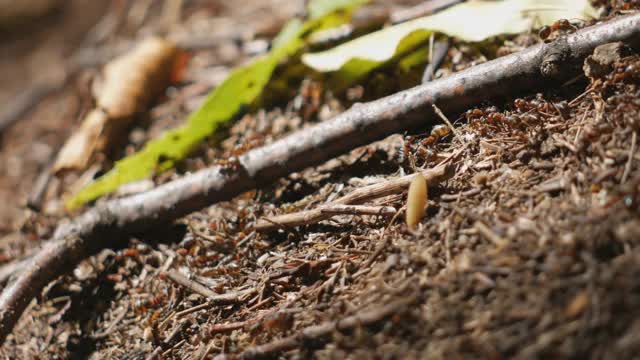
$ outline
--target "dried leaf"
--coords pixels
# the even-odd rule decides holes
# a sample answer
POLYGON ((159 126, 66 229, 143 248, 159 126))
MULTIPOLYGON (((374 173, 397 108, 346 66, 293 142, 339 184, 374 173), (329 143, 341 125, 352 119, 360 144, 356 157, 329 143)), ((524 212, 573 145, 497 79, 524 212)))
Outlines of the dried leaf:
POLYGON ((95 153, 108 150, 113 141, 120 136, 122 132, 128 128, 135 114, 145 109, 152 100, 165 89, 170 80, 172 64, 178 52, 176 47, 172 42, 157 38, 150 38, 145 40, 129 53, 115 59, 105 66, 99 86, 94 96, 96 100, 96 108, 87 115, 80 128, 73 133, 71 137, 60 151, 53 168, 55 172, 66 170, 84 170, 95 153))

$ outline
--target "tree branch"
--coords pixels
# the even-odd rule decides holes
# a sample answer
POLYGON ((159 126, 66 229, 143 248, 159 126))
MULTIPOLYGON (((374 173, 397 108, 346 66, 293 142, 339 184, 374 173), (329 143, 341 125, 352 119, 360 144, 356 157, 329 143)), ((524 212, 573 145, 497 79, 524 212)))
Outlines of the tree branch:
POLYGON ((445 112, 456 112, 492 98, 509 97, 519 92, 530 92, 554 81, 566 80, 580 71, 580 62, 599 45, 620 40, 633 47, 640 48, 640 13, 615 19, 568 35, 560 47, 555 43, 538 45, 520 52, 473 67, 444 79, 437 80, 366 104, 358 104, 335 118, 293 134, 269 145, 252 150, 240 157, 238 167, 214 166, 140 194, 103 203, 87 211, 70 224, 59 227, 54 235, 34 257, 27 268, 0 294, 0 342, 4 341, 27 306, 46 284, 75 266, 83 259, 132 235, 165 225, 178 218, 219 201, 227 200, 241 193, 299 170, 318 164, 357 147, 410 128, 423 128, 433 123, 435 118, 431 106, 436 103, 445 112), (558 50, 567 55, 558 57, 558 50), (557 59, 562 59, 566 63, 559 64, 557 59))

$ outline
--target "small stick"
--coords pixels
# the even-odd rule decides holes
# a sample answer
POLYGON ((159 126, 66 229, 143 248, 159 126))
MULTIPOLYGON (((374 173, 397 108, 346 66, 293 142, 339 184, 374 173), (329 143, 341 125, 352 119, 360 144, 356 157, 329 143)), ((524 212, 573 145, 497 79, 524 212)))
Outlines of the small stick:
MULTIPOLYGON (((215 324, 209 327, 209 331, 213 334, 218 333, 227 332, 243 328, 249 325, 257 323, 261 321, 267 317, 277 313, 281 311, 286 311, 286 308, 296 301, 300 299, 302 295, 300 294, 293 299, 286 303, 279 309, 274 309, 268 312, 253 318, 242 321, 222 324, 215 324)), ((257 304, 251 308, 245 310, 249 311, 253 311, 256 307, 257 304)), ((266 301, 271 301, 270 297, 269 299, 263 300, 263 304, 266 301)))
POLYGON ((370 255, 374 252, 364 250, 354 249, 347 248, 347 249, 338 248, 332 247, 331 250, 339 253, 355 254, 362 255, 370 255))
POLYGON ((209 327, 209 332, 212 334, 222 333, 229 332, 236 330, 241 329, 250 324, 256 321, 256 319, 251 319, 251 320, 236 322, 221 324, 215 324, 209 327))
POLYGON ((213 304, 209 302, 206 302, 199 305, 194 306, 190 308, 183 310, 179 312, 175 313, 175 317, 178 318, 182 317, 189 314, 211 307, 213 304))
POLYGON ((167 358, 169 354, 175 349, 179 347, 186 342, 186 339, 183 339, 181 340, 170 348, 163 352, 162 355, 161 359, 167 358))
POLYGON ((196 238, 200 238, 214 244, 218 244, 218 246, 220 242, 219 239, 214 236, 209 235, 196 229, 192 221, 188 221, 187 223, 188 227, 193 234, 196 238))
POLYGON ((354 205, 334 204, 330 204, 319 207, 322 214, 339 215, 392 215, 396 213, 396 208, 389 206, 372 206, 354 205))
POLYGON ((181 320, 178 324, 171 332, 164 341, 164 344, 168 346, 169 345, 173 343, 183 332, 184 328, 188 325, 189 321, 186 319, 181 320))
POLYGON ((464 197, 470 197, 478 194, 482 192, 482 188, 478 187, 466 191, 455 194, 444 194, 440 196, 440 200, 445 201, 455 201, 464 197))
POLYGON ((556 137, 555 139, 556 143, 564 147, 575 154, 576 154, 579 152, 577 148, 571 143, 559 137, 556 137))
POLYGON ((114 331, 118 329, 118 327, 127 314, 128 309, 126 306, 116 317, 107 328, 104 332, 97 333, 90 336, 92 340, 93 339, 96 340, 103 339, 107 337, 113 333, 114 331))
MULTIPOLYGON (((570 181, 564 176, 553 178, 542 183, 537 186, 538 192, 543 193, 547 192, 548 193, 565 190, 570 185, 570 181)), ((596 180, 596 183, 602 181, 601 180, 596 180)))
POLYGON ((167 277, 176 283, 189 289, 192 291, 209 299, 209 301, 215 304, 221 305, 238 303, 242 297, 250 293, 256 292, 254 290, 250 290, 241 292, 221 294, 217 294, 212 290, 205 286, 192 280, 175 270, 170 270, 165 273, 167 277))
POLYGON ((396 213, 389 223, 383 230, 380 237, 381 241, 378 247, 374 251, 364 262, 362 268, 367 268, 373 264, 376 259, 384 250, 390 241, 390 236, 385 237, 386 232, 395 221, 399 215, 405 207, 401 209, 396 213))
POLYGON ((148 360, 154 360, 159 359, 163 350, 162 347, 159 346, 154 349, 154 351, 145 359, 148 360))
POLYGON ((267 298, 262 300, 257 303, 249 308, 245 309, 248 311, 252 311, 261 307, 269 303, 274 300, 270 297, 267 298))
POLYGON ((41 209, 42 202, 46 193, 47 188, 53 176, 52 171, 52 162, 54 158, 52 158, 51 163, 43 167, 34 184, 32 190, 29 195, 27 201, 27 207, 35 212, 39 212, 41 209))
MULTIPOLYGON (((355 204, 364 202, 371 199, 385 196, 401 192, 405 190, 413 179, 414 174, 359 188, 348 194, 334 201, 333 204, 355 204)), ((323 213, 320 207, 315 209, 264 218, 256 222, 254 229, 261 232, 271 231, 283 227, 290 227, 304 225, 321 221, 331 217, 331 214, 323 213)), ((432 184, 445 177, 449 168, 447 165, 443 164, 422 172, 428 183, 432 184)))
POLYGON ((497 246, 501 247, 506 245, 507 240, 502 237, 481 221, 475 221, 474 227, 482 236, 489 240, 497 246))
POLYGON ((589 88, 575 98, 567 104, 571 107, 577 104, 581 99, 590 94, 595 91, 594 90, 592 87, 589 87, 589 88))
POLYGON ((318 325, 306 327, 294 335, 273 341, 273 342, 252 347, 237 355, 230 355, 222 354, 215 357, 214 360, 235 359, 254 359, 272 356, 282 352, 296 348, 300 344, 306 341, 323 341, 335 331, 346 331, 361 326, 370 326, 406 309, 418 300, 417 296, 413 295, 390 303, 386 305, 373 308, 366 311, 362 311, 337 321, 328 321, 318 325))
POLYGON ((437 41, 433 44, 433 48, 430 52, 430 58, 429 63, 425 69, 422 79, 423 84, 433 80, 434 75, 437 70, 442 64, 448 53, 449 47, 449 41, 437 41))
POLYGON ((200 357, 199 360, 203 360, 206 359, 213 349, 215 345, 215 341, 211 341, 203 353, 200 357))
POLYGON ((629 157, 627 163, 626 163, 624 172, 621 181, 622 184, 626 183, 632 167, 632 163, 634 155, 636 151, 637 143, 637 132, 633 130, 632 138, 632 142, 631 147, 629 151, 629 157))

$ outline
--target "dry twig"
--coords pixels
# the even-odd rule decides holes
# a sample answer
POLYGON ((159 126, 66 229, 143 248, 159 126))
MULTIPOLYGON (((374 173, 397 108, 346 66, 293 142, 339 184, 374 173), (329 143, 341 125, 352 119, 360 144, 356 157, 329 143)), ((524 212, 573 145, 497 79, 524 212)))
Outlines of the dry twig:
POLYGON ((622 176, 621 183, 625 184, 627 180, 632 168, 632 164, 634 155, 636 151, 637 145, 637 133, 635 130, 632 135, 632 143, 630 148, 627 162, 622 176))
POLYGON ((455 136, 459 138, 460 139, 462 139, 461 135, 459 132, 453 125, 442 111, 438 108, 436 104, 433 104, 433 108, 435 112, 446 124, 451 130, 455 136))
POLYGON ((392 215, 396 213, 396 209, 392 207, 388 206, 373 206, 353 205, 333 204, 329 204, 320 207, 320 211, 325 214, 336 215, 392 215))
POLYGON ((404 209, 404 207, 398 211, 391 220, 388 224, 383 230, 380 236, 379 244, 373 252, 363 263, 361 267, 364 270, 368 269, 374 262, 377 258, 384 250, 387 246, 390 241, 390 236, 385 236, 387 231, 404 209))
POLYGON ((229 332, 243 328, 249 324, 250 324, 256 321, 253 318, 249 321, 245 321, 228 323, 220 324, 215 324, 209 327, 209 332, 212 334, 222 333, 229 332))
POLYGON ((489 240, 497 246, 500 247, 505 246, 508 241, 498 234, 487 225, 480 221, 475 221, 473 228, 477 230, 482 236, 489 240))
POLYGON ((256 291, 252 289, 246 291, 231 293, 219 294, 210 289, 205 286, 190 279, 175 270, 170 270, 165 273, 167 277, 176 283, 187 288, 196 293, 203 296, 208 299, 210 303, 221 305, 222 304, 229 304, 238 302, 245 296, 256 291))
POLYGON ((344 331, 353 329, 359 326, 368 326, 379 322, 397 313, 407 309, 409 306, 417 301, 417 297, 413 295, 397 301, 349 316, 337 321, 330 321, 318 325, 306 327, 296 334, 291 336, 276 340, 270 343, 253 347, 237 355, 220 355, 215 358, 216 360, 231 359, 253 359, 262 358, 275 355, 284 351, 290 350, 295 348, 300 344, 306 341, 321 341, 330 335, 335 331, 344 331))
MULTIPOLYGON (((342 205, 363 203, 368 200, 385 196, 405 191, 415 175, 410 175, 359 188, 348 194, 332 202, 332 204, 342 205)), ((333 215, 322 211, 322 207, 319 208, 260 219, 256 224, 254 229, 261 232, 271 231, 279 228, 305 225, 321 221, 329 218, 333 215)), ((445 176, 448 168, 446 165, 441 165, 431 169, 422 172, 428 183, 434 183, 445 176)))
POLYGON ((214 166, 140 194, 103 203, 86 212, 69 224, 60 226, 54 235, 34 257, 27 268, 0 294, 0 342, 4 341, 27 306, 46 284, 76 266, 81 260, 134 234, 161 227, 180 217, 216 202, 229 199, 248 190, 291 173, 322 162, 355 148, 382 138, 390 134, 412 128, 423 128, 430 124, 425 119, 433 118, 432 105, 437 102, 444 112, 455 112, 491 98, 510 97, 519 92, 528 92, 570 78, 580 70, 579 63, 599 45, 620 40, 635 48, 640 48, 640 13, 617 18, 571 34, 559 42, 539 45, 468 69, 457 74, 368 103, 355 105, 349 110, 330 120, 295 133, 270 145, 249 151, 240 157, 238 167, 214 166))
POLYGON ((449 41, 436 41, 430 50, 429 55, 430 56, 429 63, 426 67, 422 79, 422 83, 426 83, 433 80, 435 73, 441 65, 447 55, 449 48, 449 41))
POLYGON ((46 164, 40 171, 40 173, 36 179, 27 200, 27 207, 34 211, 40 211, 40 209, 50 183, 53 177, 52 170, 52 164, 46 164))

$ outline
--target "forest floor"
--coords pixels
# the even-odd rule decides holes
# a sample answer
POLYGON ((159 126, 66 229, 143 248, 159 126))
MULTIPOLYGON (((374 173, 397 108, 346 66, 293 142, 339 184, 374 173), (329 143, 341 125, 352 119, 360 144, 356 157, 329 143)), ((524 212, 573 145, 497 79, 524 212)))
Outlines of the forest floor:
MULTIPOLYGON (((101 252, 50 285, 30 306, 0 351, 5 358, 211 358, 222 353, 243 353, 248 357, 278 354, 287 358, 434 358, 569 358, 628 359, 640 352, 640 247, 640 155, 636 138, 640 125, 640 54, 630 54, 616 61, 609 73, 597 80, 582 76, 568 85, 476 107, 450 117, 456 131, 432 138, 430 126, 412 134, 398 134, 246 194, 187 216, 161 234, 131 239, 125 246, 101 252), (400 216, 344 215, 307 225, 260 234, 251 228, 260 217, 312 208, 369 184, 380 183, 413 172, 415 167, 428 169, 444 161, 450 163, 453 173, 444 181, 429 184, 428 213, 416 229, 409 229, 400 216), (220 294, 237 295, 230 305, 214 304, 196 290, 200 285, 220 294)), ((0 209, 0 263, 8 264, 32 253, 66 216, 61 210, 61 194, 80 177, 50 185, 41 212, 25 209, 33 184, 92 103, 84 72, 0 135, 0 195, 6 204, 0 209)), ((302 10, 302 1, 235 1, 234 3, 190 1, 173 31, 216 34, 221 40, 209 48, 198 50, 189 63, 185 83, 172 88, 131 133, 125 154, 165 129, 177 125, 230 69, 250 57, 286 20, 302 10)), ((219 146, 206 145, 172 172, 154 178, 157 184, 238 154, 340 113, 354 102, 375 98, 405 86, 386 69, 345 94, 330 94, 318 80, 304 79, 291 100, 249 113, 234 123, 219 146)), ((95 8, 94 1, 73 0, 65 11, 53 15, 51 31, 39 29, 0 41, 2 73, 11 74, 0 89, 0 100, 7 101, 24 85, 18 80, 41 71, 43 76, 65 63, 33 43, 43 43, 63 55, 72 51, 65 39, 82 38, 102 12, 117 10, 95 8)), ((105 46, 130 38, 164 22, 161 10, 151 5, 141 20, 130 14, 91 47, 105 46)), ((438 77, 487 60, 478 49, 453 41, 438 77)), ((498 40, 505 53, 541 40, 534 33, 498 40)), ((640 2, 608 1, 607 17, 640 9, 640 2)), ((403 209, 407 193, 379 198, 370 204, 403 209)))

